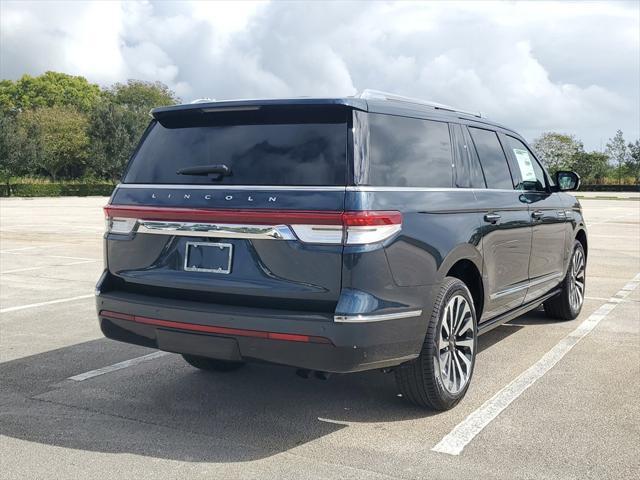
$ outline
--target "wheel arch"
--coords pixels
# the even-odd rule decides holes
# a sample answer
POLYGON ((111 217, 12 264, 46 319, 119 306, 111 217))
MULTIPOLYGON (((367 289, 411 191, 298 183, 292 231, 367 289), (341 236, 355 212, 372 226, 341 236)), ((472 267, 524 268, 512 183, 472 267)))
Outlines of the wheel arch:
POLYGON ((576 232, 575 239, 577 240, 581 243, 585 253, 585 257, 588 257, 588 244, 586 232, 584 229, 580 229, 576 232))
POLYGON ((441 277, 441 281, 446 276, 457 278, 465 283, 471 294, 473 299, 477 318, 480 319, 484 308, 484 287, 482 273, 482 257, 480 253, 474 246, 469 244, 462 245, 452 251, 443 262, 440 269, 441 277))

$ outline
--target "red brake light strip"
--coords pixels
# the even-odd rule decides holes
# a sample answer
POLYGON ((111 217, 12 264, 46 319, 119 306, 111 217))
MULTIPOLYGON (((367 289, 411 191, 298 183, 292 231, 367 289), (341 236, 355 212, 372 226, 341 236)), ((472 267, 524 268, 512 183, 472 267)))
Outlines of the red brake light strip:
POLYGON ((199 332, 233 336, 237 336, 289 341, 311 343, 332 344, 328 338, 307 335, 271 332, 205 325, 171 321, 104 310, 101 310, 100 315, 108 318, 129 321, 144 324, 176 329, 199 332))
POLYGON ((250 210, 228 209, 222 210, 140 206, 114 205, 108 205, 104 207, 107 217, 133 218, 144 220, 160 220, 216 222, 271 225, 288 224, 363 226, 398 225, 402 223, 402 214, 397 211, 349 211, 345 212, 335 211, 274 210, 250 210))

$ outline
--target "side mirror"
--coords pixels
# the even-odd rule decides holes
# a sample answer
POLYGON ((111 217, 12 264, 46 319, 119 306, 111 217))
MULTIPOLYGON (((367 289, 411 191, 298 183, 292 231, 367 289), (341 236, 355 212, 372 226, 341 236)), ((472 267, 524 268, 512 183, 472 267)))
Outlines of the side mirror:
POLYGON ((563 191, 567 191, 578 190, 580 186, 580 178, 578 174, 574 172, 570 171, 558 171, 555 176, 558 190, 563 191))

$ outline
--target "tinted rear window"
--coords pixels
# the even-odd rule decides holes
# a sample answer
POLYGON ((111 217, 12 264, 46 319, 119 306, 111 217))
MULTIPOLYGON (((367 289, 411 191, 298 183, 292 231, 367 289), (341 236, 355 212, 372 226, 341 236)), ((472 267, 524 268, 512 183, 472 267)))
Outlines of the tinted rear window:
POLYGON ((466 188, 486 188, 486 185, 480 164, 468 132, 461 125, 457 124, 453 126, 453 133, 456 156, 456 165, 454 174, 456 186, 466 188))
POLYGON ((514 187, 507 161, 496 133, 492 131, 470 127, 468 128, 474 143, 481 163, 488 188, 501 189, 513 189, 514 187))
POLYGON ((245 115, 216 113, 183 119, 175 119, 153 124, 133 159, 125 176, 124 183, 185 184, 272 185, 345 185, 347 136, 346 111, 335 115, 324 115, 314 118, 308 115, 288 115, 280 117, 276 114, 245 115), (177 170, 187 167, 224 164, 231 169, 231 174, 215 181, 212 176, 178 175, 177 170), (230 124, 225 124, 225 118, 230 118, 230 124))
POLYGON ((408 187, 452 187, 452 154, 448 123, 380 114, 369 114, 370 143, 369 158, 369 185, 408 187))

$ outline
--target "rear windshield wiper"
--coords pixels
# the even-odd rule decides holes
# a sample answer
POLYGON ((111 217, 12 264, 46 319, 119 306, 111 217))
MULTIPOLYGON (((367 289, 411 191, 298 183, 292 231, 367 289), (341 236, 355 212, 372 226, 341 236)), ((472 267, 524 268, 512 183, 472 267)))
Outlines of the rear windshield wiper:
POLYGON ((205 165, 186 167, 180 169, 175 172, 179 175, 200 175, 204 176, 211 175, 213 180, 219 180, 222 176, 231 176, 231 169, 227 165, 221 164, 216 164, 212 165, 205 165))

